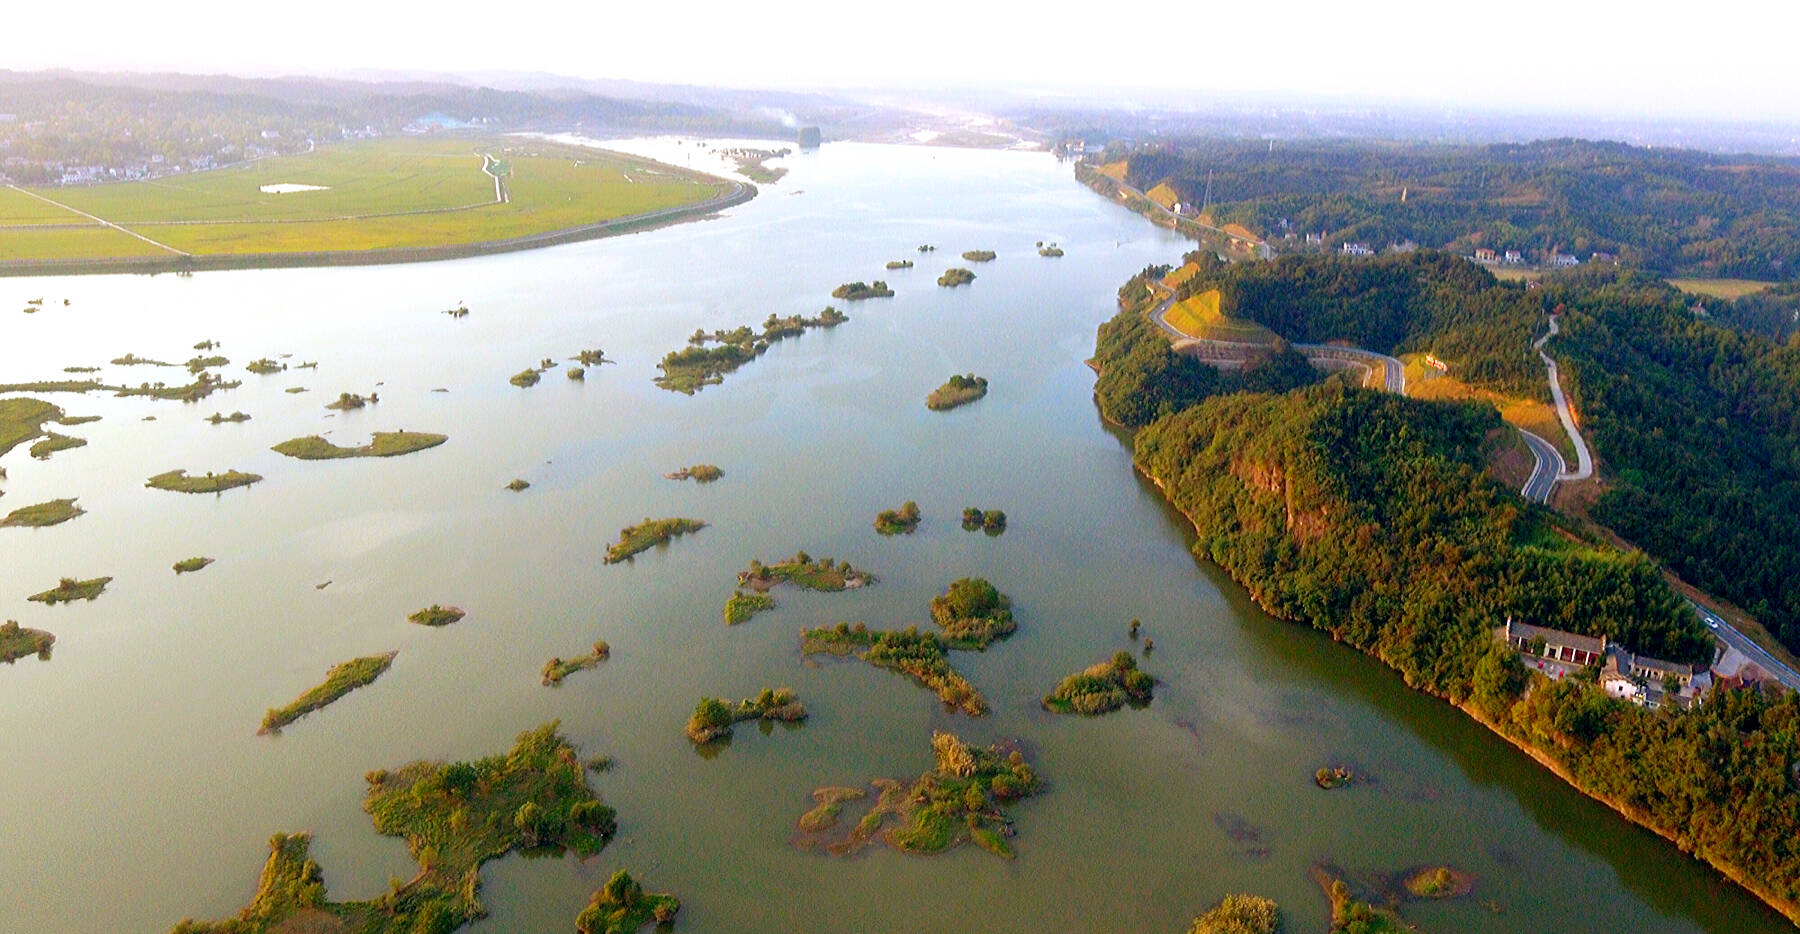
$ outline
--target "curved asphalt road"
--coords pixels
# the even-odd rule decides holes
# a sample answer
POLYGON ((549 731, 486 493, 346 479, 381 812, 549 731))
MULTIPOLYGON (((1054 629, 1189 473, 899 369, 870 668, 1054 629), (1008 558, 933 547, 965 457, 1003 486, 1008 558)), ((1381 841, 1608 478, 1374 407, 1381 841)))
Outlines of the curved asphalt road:
MULTIPOLYGON (((1406 385, 1403 364, 1391 356, 1353 347, 1331 345, 1292 343, 1292 347, 1312 362, 1323 361, 1347 362, 1364 368, 1372 374, 1377 366, 1383 367, 1386 391, 1404 396, 1406 385)), ((1175 301, 1175 293, 1159 283, 1152 283, 1151 291, 1167 293, 1151 313, 1152 319, 1173 339, 1175 349, 1180 350, 1189 347, 1200 347, 1223 351, 1226 356, 1241 357, 1253 352, 1268 349, 1266 344, 1196 338, 1186 334, 1167 322, 1166 315, 1175 301)))
POLYGON ((1782 684, 1791 690, 1800 691, 1800 673, 1775 658, 1765 650, 1733 627, 1721 617, 1701 605, 1690 600, 1690 604, 1706 624, 1719 639, 1746 656, 1759 667, 1779 679, 1782 684))
POLYGON ((1546 342, 1560 332, 1557 318, 1551 315, 1547 334, 1537 340, 1533 345, 1546 365, 1548 378, 1559 420, 1575 447, 1577 456, 1576 471, 1570 472, 1565 469, 1558 475, 1558 480, 1567 481, 1585 480, 1593 476, 1593 463, 1590 451, 1574 420, 1573 414, 1561 385, 1557 364, 1543 349, 1546 342))
POLYGON ((1564 470, 1565 463, 1559 451, 1549 442, 1537 434, 1521 428, 1521 432, 1535 459, 1534 469, 1521 491, 1524 498, 1531 502, 1547 503, 1564 470))

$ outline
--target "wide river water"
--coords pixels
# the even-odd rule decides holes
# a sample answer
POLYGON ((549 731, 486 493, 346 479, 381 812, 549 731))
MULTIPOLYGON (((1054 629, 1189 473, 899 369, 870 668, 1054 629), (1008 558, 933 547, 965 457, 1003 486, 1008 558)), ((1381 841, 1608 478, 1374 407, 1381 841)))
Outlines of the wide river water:
MULTIPOLYGON (((360 807, 366 771, 422 758, 471 758, 504 751, 518 732, 555 717, 584 754, 616 759, 593 783, 620 815, 620 838, 595 859, 508 857, 483 871, 484 934, 563 931, 616 867, 684 901, 678 929, 690 932, 1010 931, 1176 932, 1226 892, 1257 892, 1280 902, 1294 931, 1324 930, 1328 904, 1308 868, 1323 861, 1360 876, 1446 862, 1475 875, 1472 896, 1403 909, 1425 931, 1779 931, 1787 924, 1712 871, 1576 793, 1448 705, 1413 692, 1376 661, 1257 610, 1237 585, 1190 555, 1191 530, 1131 468, 1130 439, 1098 419, 1085 360, 1123 280, 1148 263, 1176 261, 1187 244, 1089 192, 1044 154, 837 144, 782 160, 792 173, 721 218, 545 250, 420 265, 0 281, 0 381, 61 378, 63 366, 99 365, 108 381, 185 380, 185 371, 107 365, 125 352, 179 362, 214 338, 244 386, 195 404, 66 394, 44 397, 99 422, 62 429, 91 443, 35 462, 22 445, 5 457, 0 510, 75 495, 89 514, 50 530, 0 529, 0 616, 56 633, 55 658, 0 667, 0 932, 163 932, 182 917, 225 917, 247 903, 273 831, 309 831, 334 898, 369 898, 415 870, 400 840, 378 836, 360 807), (934 728, 980 742, 1021 739, 1049 785, 1015 807, 1017 860, 970 847, 927 858, 876 848, 846 859, 795 850, 788 841, 814 787, 921 774, 934 728), (952 660, 993 704, 989 717, 953 715, 905 677, 852 661, 803 662, 800 627, 856 619, 882 628, 926 621, 928 599, 967 575, 987 576, 1013 597, 1022 626, 1009 641, 952 660), (655 362, 692 333, 821 308, 846 307, 849 323, 791 340, 692 398, 654 388, 655 362), (1125 648, 1134 616, 1156 643, 1144 666, 1163 682, 1152 707, 1094 719, 1051 717, 1037 703, 1059 678, 1125 648), (780 608, 728 629, 720 612, 740 568, 802 550, 851 560, 881 581, 842 595, 776 590, 780 608), (700 756, 680 731, 700 695, 736 698, 786 684, 814 713, 805 726, 766 733, 747 723, 717 756, 700 756), (391 650, 400 654, 384 678, 269 738, 254 735, 263 712, 315 685, 335 662, 391 650), (445 446, 397 459, 302 462, 272 453, 272 443, 316 432, 346 444, 395 428, 449 433, 445 446), (617 567, 599 560, 620 529, 647 516, 697 516, 710 527, 617 567), (266 480, 215 497, 148 490, 144 478, 173 469, 254 471, 266 480), (509 375, 596 346, 617 362, 520 390, 509 375), (612 643, 612 660, 553 689, 538 684, 546 658, 577 654, 598 637, 612 643), (954 372, 989 378, 986 399, 948 414, 927 411, 924 396, 954 372), (67 576, 116 578, 98 601, 46 608, 23 599, 67 576), (943 290, 933 280, 966 249, 996 250, 970 287, 943 290), (871 519, 913 498, 926 518, 913 536, 878 537, 871 519), (839 282, 882 278, 898 296, 846 305, 828 297, 839 282), (968 505, 1006 510, 1002 537, 962 532, 957 516, 968 505), (1375 781, 1328 793, 1313 785, 1315 769, 1342 761, 1375 781), (458 625, 426 630, 404 617, 434 601, 469 611, 458 625), (335 417, 322 406, 342 391, 377 390, 379 404, 335 417), (706 461, 727 473, 707 487, 662 479, 662 473, 706 461), (283 353, 319 367, 257 377, 243 363, 283 353), (218 558, 210 569, 177 577, 169 565, 193 554, 218 558), (253 420, 213 426, 202 416, 236 409, 253 420), (1059 242, 1065 258, 1039 258, 1036 241, 1059 242)), ((640 140, 634 150, 704 167, 698 146, 640 140)))

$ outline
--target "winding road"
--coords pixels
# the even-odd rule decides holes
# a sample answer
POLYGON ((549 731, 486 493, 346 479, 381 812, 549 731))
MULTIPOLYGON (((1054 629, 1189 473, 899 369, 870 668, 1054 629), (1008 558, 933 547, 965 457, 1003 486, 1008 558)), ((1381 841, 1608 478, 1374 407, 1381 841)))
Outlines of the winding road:
MULTIPOLYGON (((1267 350, 1269 345, 1261 343, 1217 340, 1192 337, 1171 325, 1165 318, 1177 298, 1175 292, 1160 283, 1150 283, 1151 291, 1165 294, 1151 313, 1152 319, 1172 338, 1174 350, 1209 359, 1241 361, 1253 353, 1267 350)), ((1373 374, 1377 367, 1382 367, 1386 392, 1405 395, 1406 384, 1403 364, 1393 357, 1360 348, 1335 345, 1292 343, 1292 347, 1314 364, 1338 365, 1345 364, 1363 369, 1367 374, 1373 374)))
POLYGON ((1551 315, 1547 333, 1536 341, 1533 346, 1545 364, 1552 395, 1560 422, 1575 447, 1577 456, 1577 468, 1573 471, 1566 471, 1566 463, 1558 476, 1558 481, 1580 481, 1592 477, 1594 472, 1591 453, 1575 422, 1572 410, 1561 385, 1557 364, 1543 349, 1548 340, 1560 333, 1557 317, 1551 315))
POLYGON ((1565 469, 1565 462, 1560 452, 1546 439, 1530 431, 1519 428, 1535 459, 1534 469, 1521 491, 1524 498, 1532 502, 1547 503, 1565 469))

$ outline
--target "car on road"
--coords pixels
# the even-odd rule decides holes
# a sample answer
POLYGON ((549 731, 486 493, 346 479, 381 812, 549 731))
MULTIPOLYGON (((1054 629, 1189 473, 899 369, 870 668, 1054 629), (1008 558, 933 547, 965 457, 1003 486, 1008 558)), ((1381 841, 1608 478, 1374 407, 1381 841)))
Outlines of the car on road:
POLYGON ((1719 628, 1719 624, 1717 620, 1712 618, 1705 618, 1704 621, 1709 628, 1716 630, 1719 628))

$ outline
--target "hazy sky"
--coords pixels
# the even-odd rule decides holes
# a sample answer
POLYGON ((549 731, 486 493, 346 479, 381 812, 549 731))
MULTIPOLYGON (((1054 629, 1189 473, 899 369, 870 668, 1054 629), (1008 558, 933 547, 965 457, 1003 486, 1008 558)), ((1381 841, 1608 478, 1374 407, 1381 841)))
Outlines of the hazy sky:
POLYGON ((1800 32, 1800 4, 1792 0, 1720 0, 1680 4, 1573 0, 1204 2, 1087 3, 902 0, 895 2, 644 2, 407 4, 411 11, 368 0, 278 4, 215 0, 156 3, 92 0, 76 5, 11 3, 0 67, 215 71, 245 74, 321 73, 346 69, 552 71, 581 77, 766 87, 966 86, 996 83, 1292 92, 1453 102, 1528 110, 1777 119, 1800 123, 1800 72, 1793 47, 1800 32))

